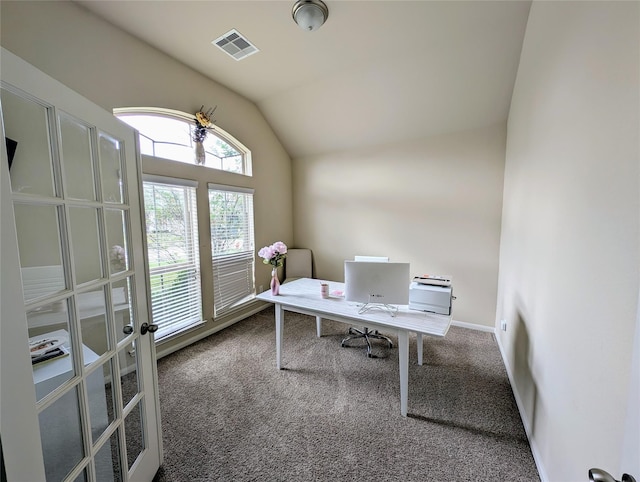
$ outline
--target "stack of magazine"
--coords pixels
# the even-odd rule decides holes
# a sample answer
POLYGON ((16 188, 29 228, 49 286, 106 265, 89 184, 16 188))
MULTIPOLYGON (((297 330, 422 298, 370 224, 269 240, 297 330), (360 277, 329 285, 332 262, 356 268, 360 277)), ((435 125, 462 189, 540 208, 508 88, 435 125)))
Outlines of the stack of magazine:
POLYGON ((451 281, 450 277, 446 276, 436 275, 431 275, 425 274, 427 275, 417 276, 413 278, 413 281, 418 283, 427 285, 447 287, 451 286, 451 281))
POLYGON ((29 348, 31 356, 32 365, 40 363, 60 357, 68 355, 69 353, 68 349, 63 345, 68 339, 64 336, 58 336, 51 334, 30 338, 29 343, 29 348))

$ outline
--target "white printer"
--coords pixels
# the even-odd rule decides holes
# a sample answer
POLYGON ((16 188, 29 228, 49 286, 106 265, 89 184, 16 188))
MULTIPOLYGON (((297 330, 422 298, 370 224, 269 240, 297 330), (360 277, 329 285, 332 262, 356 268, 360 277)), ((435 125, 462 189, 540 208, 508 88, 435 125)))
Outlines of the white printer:
POLYGON ((452 294, 452 286, 442 286, 419 283, 420 282, 411 282, 409 290, 409 309, 436 313, 438 314, 451 315, 451 301, 456 298, 452 294))

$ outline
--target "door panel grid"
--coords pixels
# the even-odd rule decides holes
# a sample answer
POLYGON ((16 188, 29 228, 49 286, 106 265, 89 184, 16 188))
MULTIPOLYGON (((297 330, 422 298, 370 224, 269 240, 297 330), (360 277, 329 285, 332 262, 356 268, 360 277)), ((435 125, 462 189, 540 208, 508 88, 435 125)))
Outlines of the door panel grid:
MULTIPOLYGON (((32 349, 33 377, 45 472, 48 481, 99 480, 128 480, 142 466, 139 460, 149 452, 149 439, 155 440, 155 466, 159 465, 157 429, 148 425, 157 423, 155 400, 144 392, 145 385, 155 391, 155 383, 143 383, 144 376, 156 375, 148 361, 153 352, 149 337, 141 337, 139 327, 139 310, 144 307, 143 319, 147 319, 144 263, 137 265, 130 247, 134 246, 132 222, 140 223, 140 213, 132 217, 128 191, 139 186, 127 184, 129 178, 135 181, 140 169, 125 161, 125 150, 134 154, 135 136, 127 128, 128 147, 122 139, 30 95, 3 81, 1 88, 2 121, 7 137, 16 138, 18 144, 10 172, 20 268, 23 282, 24 308, 32 349)), ((141 225, 134 238, 142 243, 141 225)), ((141 249, 135 248, 135 256, 140 257, 141 249)))

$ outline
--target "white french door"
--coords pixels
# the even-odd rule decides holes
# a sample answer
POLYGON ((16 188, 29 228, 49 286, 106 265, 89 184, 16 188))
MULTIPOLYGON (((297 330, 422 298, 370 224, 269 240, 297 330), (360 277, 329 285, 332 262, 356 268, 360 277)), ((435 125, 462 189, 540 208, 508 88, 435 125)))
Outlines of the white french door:
POLYGON ((149 315, 140 196, 141 182, 135 132, 110 114, 2 48, 0 77, 3 138, 0 193, 2 201, 1 240, 2 278, 1 282, 0 429, 7 480, 23 481, 151 481, 162 458, 153 327, 149 315))

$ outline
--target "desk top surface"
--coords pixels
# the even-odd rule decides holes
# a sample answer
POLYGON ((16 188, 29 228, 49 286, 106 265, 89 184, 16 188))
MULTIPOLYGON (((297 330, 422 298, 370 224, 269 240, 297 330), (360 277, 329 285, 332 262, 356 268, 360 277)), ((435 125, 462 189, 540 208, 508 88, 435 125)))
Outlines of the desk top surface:
POLYGON ((327 299, 321 298, 320 283, 329 283, 329 292, 344 292, 344 283, 306 278, 302 278, 280 286, 280 295, 274 296, 269 290, 257 295, 257 300, 278 304, 296 310, 306 310, 329 319, 357 324, 364 324, 371 323, 372 325, 405 330, 437 337, 444 337, 448 331, 453 317, 409 309, 407 305, 398 305, 398 311, 393 318, 389 312, 376 310, 359 314, 358 311, 363 304, 345 301, 343 296, 330 295, 327 299))
MULTIPOLYGON (((41 338, 61 336, 67 340, 63 345, 69 350, 69 354, 34 365, 33 366, 33 375, 34 383, 36 384, 62 374, 66 373, 70 373, 69 378, 71 378, 73 369, 72 351, 70 347, 69 339, 69 335, 66 330, 62 329, 46 333, 32 338, 41 338)), ((99 358, 97 354, 83 344, 83 354, 85 367, 99 358)))

